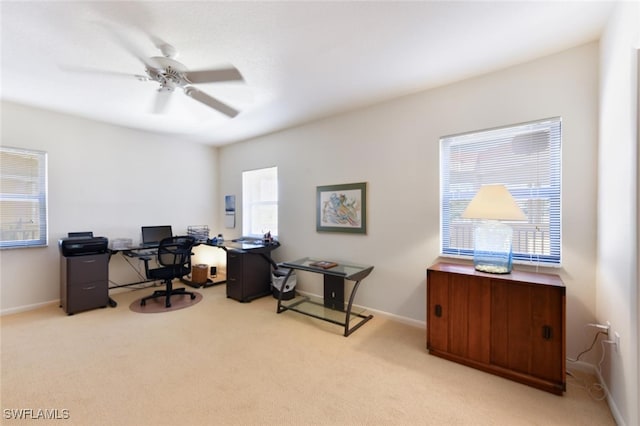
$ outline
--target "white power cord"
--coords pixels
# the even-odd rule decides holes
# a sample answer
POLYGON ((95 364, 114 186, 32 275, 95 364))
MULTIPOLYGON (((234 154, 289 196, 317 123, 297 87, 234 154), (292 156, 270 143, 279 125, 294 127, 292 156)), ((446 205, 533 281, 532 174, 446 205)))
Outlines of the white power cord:
MULTIPOLYGON (((579 386, 583 388, 589 395, 593 399, 599 401, 606 399, 607 395, 607 389, 602 384, 597 382, 595 383, 589 384, 583 379, 579 379, 573 372, 568 370, 567 374, 582 383, 579 386), (599 397, 598 394, 602 394, 599 397)), ((568 357, 566 358, 568 362, 575 363, 579 361, 581 356, 593 349, 597 340, 599 335, 609 336, 609 326, 591 323, 585 325, 585 327, 594 327, 599 330, 594 336, 593 340, 588 348, 579 353, 574 360, 568 357)), ((609 340, 601 340, 602 350, 602 354, 599 362, 595 367, 601 377, 601 367, 606 353, 605 348, 605 343, 615 345, 615 341, 609 340)))

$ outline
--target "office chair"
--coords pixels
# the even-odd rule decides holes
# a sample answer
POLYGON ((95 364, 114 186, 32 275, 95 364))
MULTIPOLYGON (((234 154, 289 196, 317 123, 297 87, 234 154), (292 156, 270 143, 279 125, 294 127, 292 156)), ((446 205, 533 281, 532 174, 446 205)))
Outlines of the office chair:
POLYGON ((161 267, 154 269, 149 269, 149 265, 150 257, 142 258, 145 264, 145 272, 148 279, 155 280, 162 280, 166 286, 166 290, 157 290, 151 295, 141 299, 140 304, 142 306, 146 305, 147 300, 165 296, 165 305, 167 308, 171 307, 171 303, 170 299, 172 295, 189 295, 192 300, 196 298, 195 293, 185 291, 185 288, 180 288, 174 289, 172 285, 172 280, 176 278, 180 278, 191 272, 191 252, 192 248, 195 243, 195 238, 191 236, 178 236, 174 237, 164 238, 160 243, 157 254, 157 262, 161 267))

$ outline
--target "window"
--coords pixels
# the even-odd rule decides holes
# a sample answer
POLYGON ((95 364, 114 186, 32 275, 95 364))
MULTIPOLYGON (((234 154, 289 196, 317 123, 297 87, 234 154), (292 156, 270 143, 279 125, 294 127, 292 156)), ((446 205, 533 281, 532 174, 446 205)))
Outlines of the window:
POLYGON ((47 245, 47 154, 44 152, 4 147, 0 147, 0 248, 10 248, 47 245))
POLYGON ((561 264, 561 118, 553 118, 534 122, 494 129, 444 137, 440 139, 441 207, 441 254, 447 255, 473 256, 473 221, 459 217, 482 184, 505 184, 527 217, 527 221, 510 223, 514 230, 513 241, 514 261, 561 264))
POLYGON ((261 236, 268 232, 273 236, 278 236, 278 190, 277 167, 267 168, 243 172, 242 178, 243 198, 243 235, 252 236, 261 236))

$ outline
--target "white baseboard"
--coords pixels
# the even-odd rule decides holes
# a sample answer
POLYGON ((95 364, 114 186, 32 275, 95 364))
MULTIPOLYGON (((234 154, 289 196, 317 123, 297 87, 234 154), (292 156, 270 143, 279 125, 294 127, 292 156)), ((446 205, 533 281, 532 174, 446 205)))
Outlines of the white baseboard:
MULTIPOLYGON (((354 308, 363 309, 373 314, 388 318, 393 320, 407 325, 416 327, 421 328, 426 330, 426 321, 421 321, 410 318, 397 315, 383 311, 378 310, 374 309, 364 306, 354 304, 354 308)), ((322 296, 317 294, 301 290, 296 288, 296 292, 302 295, 306 296, 310 296, 318 298, 322 298, 322 296)))
POLYGON ((35 304, 27 305, 6 309, 0 311, 0 316, 8 315, 33 310, 43 307, 55 304, 56 305, 60 305, 60 300, 55 300, 51 301, 45 302, 35 304))
POLYGON ((419 328, 426 330, 426 321, 421 321, 410 318, 397 315, 386 312, 373 309, 369 308, 364 308, 368 311, 373 313, 373 314, 388 318, 395 321, 411 326, 419 328))
POLYGON ((567 364, 567 368, 573 370, 577 370, 590 375, 598 377, 597 376, 597 372, 594 365, 591 364, 583 361, 578 361, 576 362, 568 362, 567 364))
POLYGON ((599 370, 592 364, 582 361, 568 363, 568 368, 592 375, 597 378, 598 382, 602 387, 605 393, 607 402, 613 417, 618 426, 626 426, 626 424, 605 382, 599 370))
POLYGON ((614 399, 612 398, 611 393, 608 388, 599 370, 593 367, 594 372, 599 382, 603 387, 606 393, 606 399, 611 412, 618 426, 627 426, 616 404, 614 399))

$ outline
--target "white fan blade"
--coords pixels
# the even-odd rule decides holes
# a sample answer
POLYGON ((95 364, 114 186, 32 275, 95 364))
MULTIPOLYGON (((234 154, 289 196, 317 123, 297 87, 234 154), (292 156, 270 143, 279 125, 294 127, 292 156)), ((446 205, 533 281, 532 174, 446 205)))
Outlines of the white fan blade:
POLYGON ((161 52, 166 58, 176 59, 178 55, 176 48, 159 37, 149 33, 149 37, 153 43, 161 52))
POLYGON ((149 76, 144 75, 134 74, 119 72, 97 69, 88 67, 64 66, 59 66, 60 69, 64 71, 90 74, 111 76, 120 77, 135 78, 142 81, 147 81, 151 80, 149 76))
POLYGON ((109 23, 105 22, 99 22, 100 25, 105 28, 117 44, 119 45, 139 60, 148 68, 157 68, 157 65, 150 61, 148 56, 136 45, 130 40, 125 37, 122 30, 117 29, 114 24, 109 23))
POLYGON ((197 89, 192 86, 188 86, 184 88, 185 94, 202 103, 230 117, 234 117, 240 112, 212 97, 197 89))
POLYGON ((162 114, 167 110, 173 91, 159 89, 157 92, 154 103, 152 112, 155 114, 162 114))
POLYGON ((243 81, 244 79, 238 70, 234 67, 229 67, 231 68, 206 70, 192 71, 185 72, 185 78, 190 82, 194 84, 201 83, 232 81, 238 80, 243 81))

